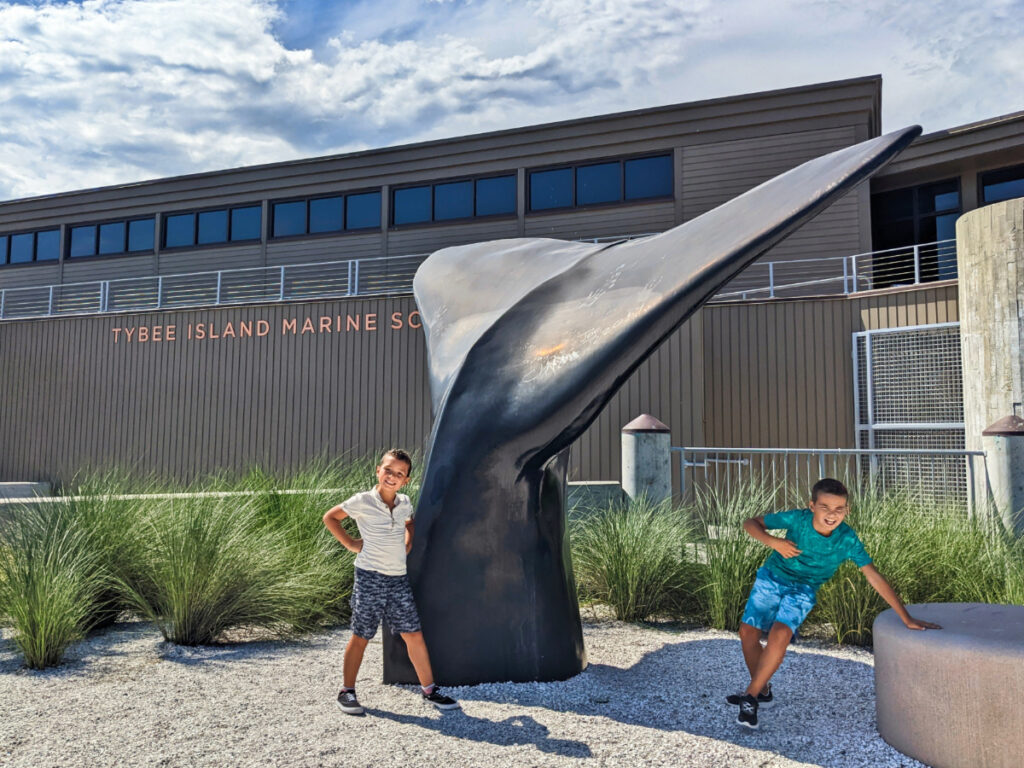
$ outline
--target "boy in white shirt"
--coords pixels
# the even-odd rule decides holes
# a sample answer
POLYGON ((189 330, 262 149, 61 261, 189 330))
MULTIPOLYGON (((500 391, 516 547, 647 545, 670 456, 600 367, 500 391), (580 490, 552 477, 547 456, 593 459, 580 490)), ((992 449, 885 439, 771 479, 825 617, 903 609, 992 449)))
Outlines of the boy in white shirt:
POLYGON ((375 634, 382 619, 386 621, 390 630, 402 636, 421 685, 424 699, 441 710, 460 708, 455 700, 442 694, 435 683, 411 588, 406 571, 406 556, 411 548, 414 533, 413 508, 408 496, 397 492, 409 481, 412 469, 411 457, 403 450, 393 449, 385 452, 376 470, 378 484, 371 490, 357 494, 329 510, 323 517, 326 527, 345 547, 356 554, 354 587, 351 600, 353 633, 345 650, 343 666, 343 687, 338 696, 338 706, 347 714, 363 714, 363 709, 355 696, 355 682, 367 643, 375 634), (351 517, 359 527, 360 538, 352 538, 339 523, 344 517, 351 517))

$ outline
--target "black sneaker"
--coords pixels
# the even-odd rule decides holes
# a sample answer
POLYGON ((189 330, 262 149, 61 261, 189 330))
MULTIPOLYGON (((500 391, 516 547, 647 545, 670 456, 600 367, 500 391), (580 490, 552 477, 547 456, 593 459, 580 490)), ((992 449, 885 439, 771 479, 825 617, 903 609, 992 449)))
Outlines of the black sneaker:
POLYGON ((758 729, 758 720, 757 716, 758 708, 758 703, 755 697, 748 694, 744 694, 739 703, 739 712, 737 718, 738 723, 750 729, 758 729))
POLYGON ((339 693, 337 699, 338 706, 344 713, 352 715, 360 715, 364 713, 364 710, 358 701, 354 690, 342 689, 339 693))
MULTIPOLYGON (((770 682, 767 686, 767 693, 762 692, 758 694, 756 698, 760 706, 773 701, 773 695, 770 682)), ((727 703, 734 705, 739 705, 746 692, 739 692, 727 696, 726 699, 727 703)))
POLYGON ((440 688, 435 685, 429 694, 425 693, 423 695, 424 700, 432 704, 440 710, 445 710, 460 709, 459 703, 452 698, 442 694, 440 688))

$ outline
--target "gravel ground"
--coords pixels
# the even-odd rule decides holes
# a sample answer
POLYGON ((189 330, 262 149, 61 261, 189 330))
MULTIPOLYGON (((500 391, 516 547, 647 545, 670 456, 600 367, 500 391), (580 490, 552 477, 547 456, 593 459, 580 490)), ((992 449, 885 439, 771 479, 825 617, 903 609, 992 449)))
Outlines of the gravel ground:
POLYGON ((806 642, 792 649, 774 681, 776 701, 761 710, 761 730, 752 733, 735 723, 735 710, 722 697, 740 686, 745 672, 737 639, 728 633, 595 621, 584 626, 589 668, 572 680, 558 683, 496 684, 446 689, 461 701, 464 710, 442 713, 426 705, 410 687, 382 686, 380 635, 369 646, 358 683, 359 698, 368 711, 365 717, 346 716, 335 707, 346 629, 337 629, 298 643, 247 641, 188 649, 166 643, 149 623, 123 622, 73 647, 64 666, 38 673, 23 667, 6 630, 0 639, 0 764, 7 768, 44 768, 48 766, 375 766, 433 765, 458 766, 730 766, 921 766, 884 744, 875 729, 871 653, 806 642))

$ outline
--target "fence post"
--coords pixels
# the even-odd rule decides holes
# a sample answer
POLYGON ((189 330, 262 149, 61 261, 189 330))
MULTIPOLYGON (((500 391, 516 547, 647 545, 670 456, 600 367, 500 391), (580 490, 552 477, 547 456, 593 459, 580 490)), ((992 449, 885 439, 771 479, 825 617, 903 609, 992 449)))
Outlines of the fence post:
POLYGON ((47 315, 52 317, 53 311, 53 304, 54 290, 54 286, 51 284, 49 287, 48 308, 47 315))
POLYGON ((857 255, 850 255, 850 264, 852 288, 851 292, 854 293, 858 292, 859 288, 857 270, 857 255))
POLYGON ((217 278, 216 299, 215 304, 220 306, 221 300, 222 278, 223 271, 218 270, 217 274, 217 278))
POLYGON ((162 307, 162 275, 158 276, 157 289, 157 301, 156 305, 158 309, 162 307))
POLYGON ((109 303, 109 281, 102 281, 100 285, 100 312, 107 312, 109 303))
POLYGON ((347 295, 350 296, 354 295, 353 287, 354 283, 354 260, 349 260, 347 263, 347 295))
POLYGON ((774 287, 774 262, 768 262, 769 278, 769 298, 774 298, 775 294, 774 287))
POLYGON ((843 269, 843 290, 844 294, 849 294, 848 275, 848 265, 847 260, 845 257, 842 259, 843 269))
POLYGON ((359 295, 359 274, 360 260, 355 260, 354 263, 353 276, 354 278, 352 283, 350 283, 350 289, 353 285, 354 289, 351 295, 359 295))
POLYGON ((819 479, 826 477, 825 466, 825 454, 821 451, 818 456, 819 460, 819 479))
POLYGON ((914 283, 918 285, 921 281, 920 258, 920 245, 916 243, 913 247, 914 265, 914 283))
POLYGON ((279 300, 283 301, 285 297, 285 267, 283 264, 280 268, 279 277, 280 282, 279 291, 279 300))
POLYGON ((0 289, 0 319, 4 318, 4 313, 6 294, 6 289, 0 289))

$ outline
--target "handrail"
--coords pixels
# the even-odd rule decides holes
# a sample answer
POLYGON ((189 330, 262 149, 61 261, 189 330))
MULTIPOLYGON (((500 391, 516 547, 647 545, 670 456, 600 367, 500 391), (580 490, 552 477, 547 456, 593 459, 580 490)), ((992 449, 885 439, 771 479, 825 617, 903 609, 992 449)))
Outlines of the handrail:
MULTIPOLYGON (((410 254, 262 267, 249 267, 0 289, 0 320, 210 306, 410 293, 416 268, 429 254, 410 254)), ((817 294, 848 294, 884 287, 918 284, 956 277, 955 240, 945 240, 846 256, 755 262, 710 300, 722 301, 805 296, 812 290, 817 294)), ((588 238, 580 241, 600 243, 643 238, 655 233, 588 238)))

